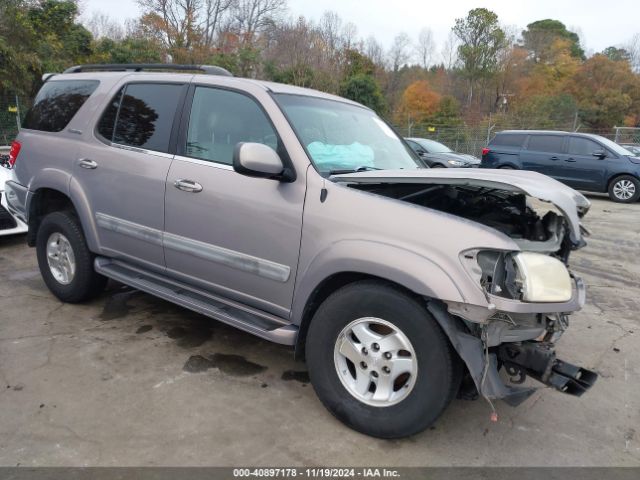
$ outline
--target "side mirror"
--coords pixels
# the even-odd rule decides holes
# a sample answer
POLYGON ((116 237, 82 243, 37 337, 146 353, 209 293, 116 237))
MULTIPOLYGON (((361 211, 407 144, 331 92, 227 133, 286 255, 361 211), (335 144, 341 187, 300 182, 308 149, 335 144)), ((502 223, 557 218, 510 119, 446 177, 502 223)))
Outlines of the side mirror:
POLYGON ((607 157, 606 151, 603 149, 597 149, 591 154, 594 156, 600 159, 603 159, 607 157))
POLYGON ((248 176, 253 177, 274 179, 286 181, 292 181, 290 169, 286 169, 278 153, 268 146, 260 143, 241 142, 236 145, 233 155, 233 167, 236 172, 248 176))
POLYGON ((426 151, 422 149, 419 149, 415 151, 419 154, 417 155, 423 156, 427 154, 427 152, 426 151))

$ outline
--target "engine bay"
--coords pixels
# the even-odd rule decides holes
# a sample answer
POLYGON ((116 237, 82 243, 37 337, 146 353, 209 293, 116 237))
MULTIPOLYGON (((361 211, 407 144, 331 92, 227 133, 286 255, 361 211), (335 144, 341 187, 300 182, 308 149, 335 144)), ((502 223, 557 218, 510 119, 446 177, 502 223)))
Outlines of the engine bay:
POLYGON ((524 250, 552 253, 557 253, 565 261, 568 254, 563 247, 566 231, 564 217, 549 203, 537 201, 522 193, 480 186, 468 185, 430 184, 432 185, 404 183, 400 184, 354 184, 351 187, 443 212, 485 225, 501 232, 513 239, 524 250))

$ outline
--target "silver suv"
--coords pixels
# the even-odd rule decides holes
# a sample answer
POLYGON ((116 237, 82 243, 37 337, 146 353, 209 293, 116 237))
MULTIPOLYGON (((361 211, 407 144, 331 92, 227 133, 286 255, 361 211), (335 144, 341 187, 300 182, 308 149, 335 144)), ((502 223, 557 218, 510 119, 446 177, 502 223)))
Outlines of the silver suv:
POLYGON ((16 180, 6 183, 8 209, 29 225, 28 244, 35 247, 42 276, 52 293, 64 302, 82 302, 100 293, 108 277, 269 340, 294 347, 297 356, 305 360, 318 397, 335 416, 354 429, 377 437, 394 438, 415 434, 433 423, 456 395, 483 397, 493 410, 495 398, 519 405, 535 390, 520 383, 528 376, 568 394, 580 395, 594 383, 597 374, 557 359, 553 345, 568 326, 568 314, 581 308, 585 300, 585 285, 566 268, 570 252, 585 245, 580 219, 591 205, 579 192, 535 172, 426 168, 401 137, 372 111, 349 100, 303 88, 232 77, 220 68, 166 65, 78 66, 46 78, 13 148, 16 180), (499 369, 505 369, 512 382, 500 378, 499 369))

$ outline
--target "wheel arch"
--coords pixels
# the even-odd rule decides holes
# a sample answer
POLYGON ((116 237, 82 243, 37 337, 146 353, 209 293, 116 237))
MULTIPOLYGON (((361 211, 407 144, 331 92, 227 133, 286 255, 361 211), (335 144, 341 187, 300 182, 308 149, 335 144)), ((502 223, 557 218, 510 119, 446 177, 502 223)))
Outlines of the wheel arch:
POLYGON ((34 247, 38 230, 43 218, 48 214, 53 212, 71 210, 77 212, 77 211, 70 197, 65 193, 56 188, 40 187, 31 194, 28 205, 28 228, 27 242, 29 246, 34 247))
POLYGON ((319 255, 309 268, 299 274, 301 280, 296 289, 292 311, 292 321, 300 327, 296 342, 296 358, 303 358, 308 328, 319 305, 334 292, 351 283, 368 279, 382 281, 415 297, 467 302, 462 293, 451 277, 437 264, 416 254, 386 245, 368 245, 362 244, 360 249, 354 249, 349 245, 345 245, 343 255, 337 255, 333 250, 337 247, 319 255), (387 264, 370 259, 383 258, 391 259, 387 264))

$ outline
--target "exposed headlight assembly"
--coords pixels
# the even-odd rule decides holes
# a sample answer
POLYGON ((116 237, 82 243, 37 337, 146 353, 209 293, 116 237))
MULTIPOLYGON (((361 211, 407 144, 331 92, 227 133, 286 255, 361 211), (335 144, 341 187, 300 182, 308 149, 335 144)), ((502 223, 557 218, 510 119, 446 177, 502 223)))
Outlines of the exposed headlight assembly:
POLYGON ((547 255, 530 252, 521 252, 511 256, 516 266, 516 283, 520 286, 522 294, 522 300, 528 302, 565 302, 570 300, 572 296, 572 280, 566 267, 560 260, 547 255))
POLYGON ((455 160, 448 160, 447 163, 455 167, 459 167, 465 165, 465 163, 461 161, 455 160))

